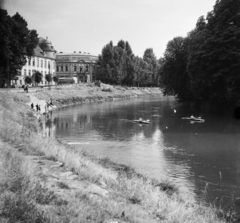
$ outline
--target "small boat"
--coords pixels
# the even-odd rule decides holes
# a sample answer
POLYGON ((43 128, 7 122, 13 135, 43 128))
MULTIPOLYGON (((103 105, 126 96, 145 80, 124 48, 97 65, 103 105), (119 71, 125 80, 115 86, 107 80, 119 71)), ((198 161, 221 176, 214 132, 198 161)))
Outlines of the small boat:
POLYGON ((133 120, 133 121, 138 123, 141 124, 150 124, 150 120, 148 119, 149 120, 144 120, 141 118, 137 119, 139 120, 133 120))
POLYGON ((201 122, 201 123, 206 121, 200 117, 197 117, 191 116, 189 117, 182 117, 182 119, 187 119, 191 121, 197 122, 201 122))

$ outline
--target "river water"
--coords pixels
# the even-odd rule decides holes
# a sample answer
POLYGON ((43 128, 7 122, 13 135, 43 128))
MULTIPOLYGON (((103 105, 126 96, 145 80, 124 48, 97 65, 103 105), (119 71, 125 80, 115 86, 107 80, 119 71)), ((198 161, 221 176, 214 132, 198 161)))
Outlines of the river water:
POLYGON ((48 136, 53 136, 63 141, 98 157, 109 157, 112 161, 123 164, 129 165, 139 172, 153 178, 162 179, 168 178, 177 185, 182 194, 193 200, 198 200, 224 207, 228 203, 240 196, 240 122, 235 120, 231 115, 215 114, 199 110, 190 106, 180 105, 171 97, 157 98, 147 98, 110 102, 95 103, 62 108, 55 111, 48 116, 45 121, 44 128, 48 136), (203 123, 193 123, 189 120, 181 119, 192 115, 201 117, 206 121, 203 123), (150 125, 141 125, 131 121, 140 117, 151 120, 150 125))

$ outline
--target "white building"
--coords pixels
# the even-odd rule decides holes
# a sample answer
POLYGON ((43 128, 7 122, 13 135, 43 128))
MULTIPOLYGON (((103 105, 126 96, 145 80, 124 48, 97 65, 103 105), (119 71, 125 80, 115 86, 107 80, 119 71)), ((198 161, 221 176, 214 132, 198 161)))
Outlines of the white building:
MULTIPOLYGON (((40 36, 38 46, 34 49, 34 56, 30 58, 27 58, 27 63, 23 66, 21 70, 21 74, 18 78, 18 80, 14 80, 13 83, 14 84, 18 86, 23 86, 21 85, 25 84, 25 80, 26 76, 31 76, 31 78, 35 71, 38 71, 42 73, 42 82, 38 85, 47 85, 48 83, 45 77, 46 74, 50 74, 53 76, 51 77, 56 76, 56 68, 55 70, 56 64, 56 51, 52 45, 52 44, 47 38, 45 39, 41 37, 40 36)), ((33 86, 36 83, 32 83, 33 86)))

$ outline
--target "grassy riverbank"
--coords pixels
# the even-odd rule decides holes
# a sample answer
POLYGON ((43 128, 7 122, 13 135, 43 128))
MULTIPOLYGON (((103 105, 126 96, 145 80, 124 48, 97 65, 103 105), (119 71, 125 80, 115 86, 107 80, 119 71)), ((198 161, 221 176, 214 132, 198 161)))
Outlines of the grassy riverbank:
MULTIPOLYGON (((192 203, 183 199, 174 186, 166 180, 160 182, 150 179, 138 174, 129 167, 115 164, 106 159, 100 160, 79 152, 72 147, 64 145, 54 139, 45 138, 41 133, 36 115, 26 104, 30 102, 27 94, 21 93, 1 92, 0 97, 0 166, 1 170, 0 177, 0 222, 110 222, 190 222, 204 223, 209 222, 226 222, 223 212, 214 208, 192 203)), ((114 98, 132 97, 144 94, 147 89, 142 90, 136 89, 122 89, 102 91, 94 86, 82 86, 82 90, 79 86, 71 90, 65 89, 44 90, 30 93, 36 98, 48 101, 51 97, 55 105, 65 105, 69 102, 83 102, 87 100, 102 100, 114 98)))

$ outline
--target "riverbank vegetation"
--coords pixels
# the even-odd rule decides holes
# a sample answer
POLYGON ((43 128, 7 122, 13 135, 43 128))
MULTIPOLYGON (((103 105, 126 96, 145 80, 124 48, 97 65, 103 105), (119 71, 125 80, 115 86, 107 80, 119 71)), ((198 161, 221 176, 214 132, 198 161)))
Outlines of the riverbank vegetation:
POLYGON ((165 179, 158 181, 147 178, 137 173, 132 169, 126 166, 113 163, 106 159, 100 160, 78 151, 74 147, 65 145, 51 138, 46 138, 42 135, 36 115, 26 104, 29 100, 26 94, 5 92, 0 94, 0 164, 1 168, 0 181, 0 216, 1 222, 127 222, 205 222, 226 222, 226 214, 220 210, 191 202, 182 198, 176 187, 165 179))
POLYGON ((235 105, 239 103, 240 93, 240 72, 239 74, 240 66, 240 2, 236 0, 221 0, 216 2, 212 11, 209 12, 206 17, 200 16, 194 29, 188 33, 187 37, 176 37, 168 43, 164 56, 160 61, 160 74, 165 94, 171 94, 175 95, 182 101, 192 101, 200 103, 209 102, 215 105, 224 105, 231 104, 235 105))
POLYGON ((130 44, 126 41, 120 40, 116 46, 113 45, 112 41, 103 48, 102 53, 99 57, 98 65, 100 67, 97 78, 98 79, 105 83, 133 86, 159 86, 158 63, 156 56, 155 56, 152 48, 146 49, 142 58, 134 56, 130 44))
POLYGON ((128 99, 143 96, 148 96, 146 95, 152 96, 156 95, 158 96, 162 96, 162 91, 158 88, 147 88, 127 87, 115 86, 104 84, 99 87, 93 84, 76 84, 78 85, 73 85, 59 86, 51 88, 51 90, 44 89, 40 89, 30 94, 40 99, 46 101, 52 101, 55 106, 59 107, 67 105, 86 103, 91 102, 95 102, 109 100, 115 100, 128 99))

